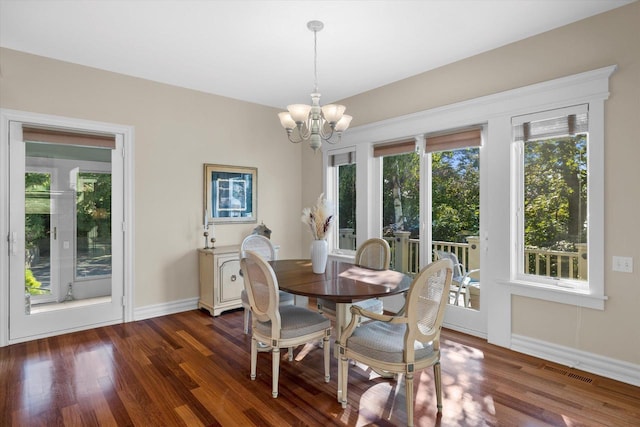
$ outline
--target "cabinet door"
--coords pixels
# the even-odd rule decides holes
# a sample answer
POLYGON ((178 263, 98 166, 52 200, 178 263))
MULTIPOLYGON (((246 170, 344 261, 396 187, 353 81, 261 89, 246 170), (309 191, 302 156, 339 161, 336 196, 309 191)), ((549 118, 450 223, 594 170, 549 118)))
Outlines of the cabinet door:
POLYGON ((220 286, 220 302, 223 303, 236 300, 236 301, 240 301, 241 293, 244 288, 243 280, 239 273, 240 271, 240 263, 235 254, 233 259, 228 259, 221 258, 219 262, 220 286))

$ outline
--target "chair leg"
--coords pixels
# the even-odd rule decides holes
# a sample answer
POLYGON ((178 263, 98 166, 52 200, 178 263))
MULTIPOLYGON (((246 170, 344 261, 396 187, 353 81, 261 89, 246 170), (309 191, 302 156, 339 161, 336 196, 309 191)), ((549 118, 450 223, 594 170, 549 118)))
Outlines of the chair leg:
MULTIPOLYGON (((318 313, 323 314, 323 305, 321 303, 317 303, 317 305, 318 313)), ((324 344, 324 340, 320 340, 319 347, 322 348, 323 348, 324 344)))
POLYGON ((440 361, 433 365, 434 373, 434 379, 436 391, 437 407, 437 412, 442 414, 442 389, 441 372, 441 368, 440 361))
POLYGON ((278 398, 278 380, 279 374, 280 352, 280 348, 274 347, 272 350, 272 394, 273 398, 278 398))
POLYGON ((325 382, 328 383, 330 382, 330 350, 329 337, 325 336, 323 339, 324 360, 325 382))
POLYGON ((245 306, 243 315, 244 319, 244 334, 248 334, 249 330, 250 313, 250 309, 247 309, 245 306))
POLYGON ((405 387, 406 401, 407 423, 407 427, 414 427, 414 407, 413 388, 414 390, 413 383, 413 373, 405 373, 405 387))
POLYGON ((462 290, 460 286, 459 285, 457 292, 456 291, 455 301, 455 305, 458 306, 459 306, 459 300, 460 294, 462 290))
POLYGON ((343 388, 337 392, 342 395, 338 396, 341 400, 341 405, 343 409, 346 409, 348 401, 347 400, 348 371, 349 369, 349 360, 345 356, 341 356, 339 367, 339 384, 343 388))
POLYGON ((250 376, 251 380, 255 380, 256 378, 257 355, 257 350, 258 344, 256 339, 252 337, 251 344, 251 372, 250 376))
POLYGON ((293 351, 293 347, 289 347, 288 350, 288 361, 291 362, 293 361, 294 354, 293 351))

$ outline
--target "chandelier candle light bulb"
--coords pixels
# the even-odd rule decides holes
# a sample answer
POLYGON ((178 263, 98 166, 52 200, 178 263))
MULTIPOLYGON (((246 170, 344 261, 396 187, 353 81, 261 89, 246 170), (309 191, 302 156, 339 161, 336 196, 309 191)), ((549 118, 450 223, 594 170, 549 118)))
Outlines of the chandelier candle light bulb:
POLYGON ((292 104, 287 106, 288 112, 282 112, 278 114, 281 124, 286 131, 290 141, 294 143, 309 141, 310 147, 315 151, 321 147, 323 141, 334 144, 340 141, 342 133, 349 127, 352 117, 344 114, 346 107, 338 104, 331 104, 321 107, 319 100, 321 95, 318 91, 317 78, 317 32, 323 29, 324 25, 321 21, 314 20, 307 23, 307 28, 314 32, 314 75, 315 79, 313 92, 311 93, 312 105, 300 104, 292 104), (332 139, 335 133, 337 139, 332 139))

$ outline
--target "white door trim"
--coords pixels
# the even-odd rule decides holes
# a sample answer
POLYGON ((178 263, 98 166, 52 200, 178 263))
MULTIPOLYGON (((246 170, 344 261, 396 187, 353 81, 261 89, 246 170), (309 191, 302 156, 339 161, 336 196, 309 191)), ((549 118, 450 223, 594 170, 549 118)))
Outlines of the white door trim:
POLYGON ((135 233, 134 214, 134 128, 130 126, 58 116, 40 114, 8 109, 0 109, 0 219, 0 235, 3 242, 0 246, 0 347, 19 342, 9 340, 9 253, 10 247, 9 232, 9 126, 12 121, 34 124, 116 134, 121 136, 123 141, 121 154, 124 158, 123 187, 124 212, 123 217, 124 261, 123 265, 124 295, 124 322, 134 321, 134 302, 133 295, 135 274, 134 251, 134 237, 135 233))

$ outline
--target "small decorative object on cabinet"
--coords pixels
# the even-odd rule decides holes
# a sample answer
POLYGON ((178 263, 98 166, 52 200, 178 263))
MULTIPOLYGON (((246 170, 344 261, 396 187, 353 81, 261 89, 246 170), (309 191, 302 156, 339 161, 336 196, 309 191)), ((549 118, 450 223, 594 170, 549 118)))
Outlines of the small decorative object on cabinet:
POLYGON ((241 293, 244 288, 243 278, 240 274, 239 245, 232 245, 218 247, 214 249, 198 249, 199 261, 199 294, 198 308, 204 308, 213 316, 218 316, 224 311, 241 307, 241 293))
POLYGON ((263 236, 270 239, 272 231, 262 222, 260 225, 254 228, 252 234, 262 235, 263 236))

